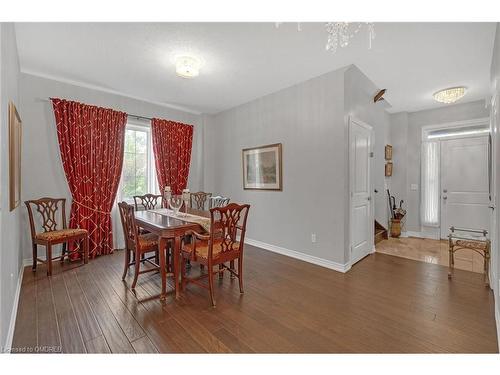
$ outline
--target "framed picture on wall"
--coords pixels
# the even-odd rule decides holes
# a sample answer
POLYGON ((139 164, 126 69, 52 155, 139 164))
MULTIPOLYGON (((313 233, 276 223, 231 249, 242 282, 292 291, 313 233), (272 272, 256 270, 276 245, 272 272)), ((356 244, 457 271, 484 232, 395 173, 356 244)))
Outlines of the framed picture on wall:
POLYGON ((282 143, 244 149, 242 151, 243 177, 243 188, 247 190, 251 189, 262 190, 282 190, 282 143))
POLYGON ((9 207, 10 211, 14 210, 20 203, 21 199, 21 156, 22 134, 22 123, 16 108, 12 102, 9 102, 9 196, 9 207))

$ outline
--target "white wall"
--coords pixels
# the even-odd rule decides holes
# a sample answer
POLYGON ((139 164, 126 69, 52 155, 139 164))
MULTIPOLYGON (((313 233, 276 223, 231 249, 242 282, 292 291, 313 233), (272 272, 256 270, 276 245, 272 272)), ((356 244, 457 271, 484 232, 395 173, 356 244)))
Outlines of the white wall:
MULTIPOLYGON (((131 114, 149 117, 159 117, 195 125, 190 175, 188 183, 192 190, 202 189, 202 149, 203 135, 201 123, 201 116, 113 94, 22 73, 20 79, 21 105, 23 109, 24 140, 23 155, 23 200, 38 198, 43 196, 64 197, 68 199, 68 211, 71 198, 61 161, 52 106, 46 99, 50 97, 57 97, 110 108, 123 111, 131 114)), ((29 236, 27 214, 23 208, 21 229, 22 239, 22 246, 25 258, 31 258, 31 241, 29 236)))
POLYGON ((372 126, 374 133, 374 141, 373 148, 374 156, 371 160, 371 168, 373 179, 373 189, 378 191, 374 196, 374 203, 375 219, 382 225, 387 228, 388 226, 388 208, 385 190, 390 183, 390 179, 385 177, 385 145, 390 143, 390 120, 389 115, 385 110, 391 106, 385 101, 377 103, 373 103, 373 97, 380 90, 372 81, 355 66, 350 66, 345 75, 345 106, 346 124, 348 120, 347 117, 352 116, 372 126))
POLYGON ((391 183, 401 196, 406 196, 406 203, 407 210, 406 227, 406 231, 421 232, 420 213, 420 165, 422 130, 424 126, 481 118, 485 118, 489 116, 489 112, 485 105, 485 101, 477 101, 468 103, 451 105, 437 109, 420 111, 408 113, 400 113, 391 115, 391 138, 397 145, 397 149, 394 155, 394 169, 398 171, 391 179, 391 183), (411 184, 418 184, 418 190, 414 191, 410 189, 411 184), (404 166, 406 169, 407 173, 399 173, 404 166), (403 148, 406 147, 406 156, 403 148), (402 188, 406 185, 405 192, 402 188))
POLYGON ((0 205, 1 214, 0 219, 0 340, 0 346, 4 349, 7 343, 9 326, 11 319, 11 314, 14 307, 15 294, 23 258, 20 246, 20 214, 22 207, 17 207, 13 212, 9 211, 9 162, 8 111, 8 104, 11 100, 16 106, 22 120, 24 120, 24 113, 19 103, 18 87, 19 73, 19 65, 14 27, 12 23, 0 23, 0 73, 0 141, 1 145, 0 158, 0 173, 1 179, 0 192, 1 196, 0 205))
POLYGON ((230 197, 232 202, 245 202, 251 205, 248 222, 248 238, 331 261, 344 264, 345 173, 346 157, 344 146, 346 139, 344 116, 344 68, 304 82, 212 116, 204 116, 205 140, 204 149, 205 161, 204 190, 230 197), (243 148, 253 147, 274 143, 283 143, 283 192, 243 190, 241 153, 243 148), (317 243, 311 243, 311 233, 317 233, 317 243))
MULTIPOLYGON (((500 289, 499 281, 500 275, 500 251, 499 247, 500 243, 499 239, 500 235, 500 162, 499 158, 500 154, 500 136, 499 132, 500 124, 500 24, 497 23, 496 34, 493 53, 491 69, 492 93, 495 100, 495 104, 491 109, 491 118, 493 130, 493 137, 494 149, 496 152, 495 188, 496 216, 496 240, 494 244, 491 269, 492 269, 492 283, 495 294, 497 321, 497 327, 500 328, 500 289)), ((500 330, 498 332, 500 338, 500 330)))

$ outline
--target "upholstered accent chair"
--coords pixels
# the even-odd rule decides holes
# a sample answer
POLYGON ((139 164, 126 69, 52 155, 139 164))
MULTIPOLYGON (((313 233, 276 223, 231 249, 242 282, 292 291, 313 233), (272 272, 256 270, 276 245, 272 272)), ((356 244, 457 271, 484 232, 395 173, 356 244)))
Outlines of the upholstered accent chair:
POLYGON ((124 280, 128 272, 130 266, 134 266, 134 277, 131 289, 135 289, 138 277, 141 274, 160 270, 159 265, 152 260, 157 259, 158 247, 158 237, 152 233, 140 234, 135 221, 134 211, 134 206, 130 205, 125 202, 118 203, 122 225, 124 233, 125 245, 125 261, 122 279, 124 280), (152 265, 153 267, 141 270, 141 264, 146 263, 152 265), (147 258, 145 255, 151 252, 155 253, 147 258))
POLYGON ((200 192, 190 193, 190 207, 193 209, 202 210, 206 210, 208 201, 212 195, 212 193, 200 192))
POLYGON ((230 201, 230 198, 225 197, 221 196, 214 196, 216 197, 211 197, 209 200, 209 209, 216 207, 222 207, 228 205, 230 201))
POLYGON ((163 207, 162 206, 162 195, 158 195, 147 193, 149 194, 134 196, 133 198, 134 200, 135 210, 149 210, 159 208, 163 207))
POLYGON ((211 224, 209 234, 201 234, 194 231, 188 233, 192 235, 190 243, 183 243, 182 248, 182 264, 181 268, 182 276, 182 286, 183 290, 187 283, 192 282, 209 290, 210 300, 213 307, 216 305, 214 294, 214 276, 219 273, 219 278, 223 278, 223 271, 229 271, 232 277, 238 277, 239 283, 240 293, 243 293, 243 258, 244 242, 247 218, 250 205, 246 204, 242 205, 232 203, 224 207, 217 207, 210 209, 211 224), (207 268, 207 272, 196 278, 188 278, 186 274, 185 262, 189 260, 198 262, 207 268), (200 280, 204 278, 208 278, 208 286, 200 280), (235 260, 239 261, 237 272, 235 269, 235 260), (217 265, 218 269, 214 270, 217 265))
POLYGON ((35 272, 38 262, 43 263, 47 265, 47 275, 52 276, 52 261, 58 259, 62 262, 68 257, 80 255, 83 259, 84 264, 88 264, 89 252, 89 242, 88 231, 84 229, 72 228, 67 228, 66 215, 66 199, 62 198, 54 198, 45 197, 35 200, 29 200, 24 202, 27 208, 29 217, 32 245, 33 263, 32 268, 35 272), (38 258, 38 244, 46 247, 46 260, 38 258), (62 252, 60 256, 54 257, 52 255, 53 246, 62 244, 62 252), (74 244, 78 244, 73 251, 68 251, 69 244, 74 244))

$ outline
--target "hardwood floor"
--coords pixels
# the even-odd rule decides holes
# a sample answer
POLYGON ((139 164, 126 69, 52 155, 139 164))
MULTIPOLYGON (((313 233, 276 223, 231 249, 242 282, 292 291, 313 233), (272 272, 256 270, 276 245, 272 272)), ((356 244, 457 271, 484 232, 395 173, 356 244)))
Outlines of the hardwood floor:
POLYGON ((39 351, 106 353, 186 352, 191 353, 313 352, 336 353, 407 352, 411 353, 460 352, 490 353, 498 351, 492 292, 484 287, 481 274, 457 270, 453 281, 448 281, 446 267, 380 254, 370 255, 344 274, 246 245, 245 295, 240 295, 237 280, 230 280, 227 274, 221 282, 216 281, 216 309, 211 308, 206 290, 190 284, 178 302, 170 294, 164 303, 150 297, 160 292, 160 278, 158 274, 146 274, 139 278, 136 295, 129 288, 131 276, 123 283, 120 278, 124 255, 122 251, 92 260, 85 266, 55 264, 52 279, 46 278, 44 266, 40 266, 35 275, 28 267, 24 273, 13 344, 21 352, 37 346, 39 351))
MULTIPOLYGON (((376 244, 376 251, 382 253, 420 261, 430 263, 437 264, 448 267, 449 257, 448 251, 449 245, 447 240, 438 240, 409 237, 407 238, 391 238, 383 240, 376 244)), ((484 273, 484 260, 482 256, 473 250, 463 249, 455 253, 455 269, 460 269, 473 272, 484 273)))

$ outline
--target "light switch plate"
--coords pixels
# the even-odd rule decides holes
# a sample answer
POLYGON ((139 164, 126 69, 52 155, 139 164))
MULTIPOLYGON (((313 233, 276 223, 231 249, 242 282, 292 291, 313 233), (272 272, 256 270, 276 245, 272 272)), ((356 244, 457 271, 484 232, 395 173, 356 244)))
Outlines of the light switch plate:
POLYGON ((418 184, 411 184, 410 189, 413 191, 417 191, 418 189, 418 184))

